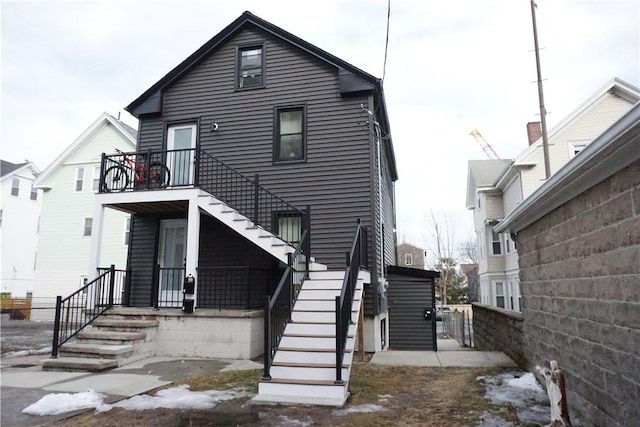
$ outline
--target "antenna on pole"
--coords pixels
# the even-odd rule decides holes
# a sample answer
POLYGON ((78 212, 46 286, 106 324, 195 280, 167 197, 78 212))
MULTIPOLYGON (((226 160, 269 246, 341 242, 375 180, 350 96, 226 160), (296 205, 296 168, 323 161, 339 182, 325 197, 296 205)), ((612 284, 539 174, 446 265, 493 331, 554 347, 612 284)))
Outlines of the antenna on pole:
POLYGON ((540 61, 538 41, 535 9, 537 7, 534 0, 530 0, 532 17, 534 41, 535 52, 537 73, 537 80, 539 100, 539 105, 541 121, 541 125, 545 170, 546 179, 550 178, 550 164, 548 143, 546 121, 546 109, 544 105, 543 87, 542 82, 540 61))

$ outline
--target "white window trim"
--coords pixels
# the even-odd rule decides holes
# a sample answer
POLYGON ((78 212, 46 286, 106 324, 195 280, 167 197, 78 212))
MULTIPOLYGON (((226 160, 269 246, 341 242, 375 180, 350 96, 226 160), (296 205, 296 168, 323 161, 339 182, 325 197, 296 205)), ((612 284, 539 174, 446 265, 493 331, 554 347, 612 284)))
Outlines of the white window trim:
POLYGON ((93 168, 93 172, 91 184, 91 191, 95 193, 99 193, 100 179, 100 166, 94 166, 93 168), (97 180, 97 186, 96 184, 95 186, 96 182, 97 180))
POLYGON ((73 184, 73 189, 75 193, 80 193, 84 191, 85 183, 85 167, 83 166, 81 167, 76 167, 73 184), (78 182, 79 182, 83 183, 79 191, 78 189, 78 182), (79 178, 79 171, 82 170, 82 178, 79 178))
POLYGON ((38 190, 34 187, 33 183, 31 183, 30 200, 35 201, 37 201, 38 195, 38 190), (34 195, 35 193, 35 197, 34 199, 34 195))
POLYGON ((85 217, 82 221, 82 237, 90 237, 92 236, 93 218, 89 217, 85 217), (87 226, 87 220, 90 220, 91 224, 91 229, 89 230, 89 234, 86 234, 87 226))
POLYGON ((127 247, 129 244, 131 229, 131 217, 130 215, 125 218, 124 225, 124 239, 123 246, 127 247))
POLYGON ((405 254, 405 265, 413 265, 413 263, 412 254, 408 253, 409 254, 405 254))
POLYGON ((497 240, 494 240, 494 229, 491 229, 491 235, 490 233, 491 241, 491 255, 494 256, 502 256, 504 255, 502 245, 502 240, 500 234, 500 233, 495 233, 496 235, 497 234, 497 240), (496 243, 496 242, 500 244, 500 253, 495 253, 494 247, 494 243, 496 243))
POLYGON ((20 191, 20 182, 21 180, 17 177, 13 176, 12 181, 10 192, 10 196, 13 197, 19 197, 20 191), (17 189, 17 194, 13 195, 14 189, 17 189), (17 182, 17 186, 15 185, 17 182))
POLYGON ((568 147, 569 155, 569 159, 571 159, 574 157, 581 151, 589 144, 589 140, 585 140, 581 141, 569 142, 568 147), (576 153, 576 148, 579 148, 578 153, 576 153))
POLYGON ((505 289, 505 281, 503 280, 494 280, 496 281, 492 281, 493 293, 493 302, 495 307, 504 308, 506 308, 506 304, 507 300, 505 289), (503 299, 503 307, 498 306, 498 297, 502 297, 503 299), (499 289, 497 288, 498 284, 502 284, 502 294, 498 294, 497 290, 499 289))

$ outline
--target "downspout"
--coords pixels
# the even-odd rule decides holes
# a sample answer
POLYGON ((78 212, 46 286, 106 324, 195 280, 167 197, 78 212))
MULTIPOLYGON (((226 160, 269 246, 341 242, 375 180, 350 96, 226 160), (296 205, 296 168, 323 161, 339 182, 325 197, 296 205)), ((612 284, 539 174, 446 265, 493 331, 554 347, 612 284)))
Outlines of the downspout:
MULTIPOLYGON (((381 135, 379 123, 374 120, 374 135, 376 143, 377 153, 378 188, 378 214, 379 220, 378 225, 379 239, 380 237, 379 244, 380 250, 383 251, 385 246, 383 240, 384 240, 383 229, 382 195, 381 151, 381 135)), ((378 280, 379 284, 385 282, 384 271, 384 264, 385 254, 381 252, 380 263, 380 275, 378 280)))

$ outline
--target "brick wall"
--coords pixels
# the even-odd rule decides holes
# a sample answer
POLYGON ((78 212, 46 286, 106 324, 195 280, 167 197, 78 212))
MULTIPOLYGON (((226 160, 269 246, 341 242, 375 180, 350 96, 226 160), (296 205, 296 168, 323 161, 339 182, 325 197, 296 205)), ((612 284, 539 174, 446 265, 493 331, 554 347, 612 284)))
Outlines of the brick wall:
POLYGON ((518 233, 518 247, 524 308, 523 315, 524 352, 530 368, 547 360, 556 359, 565 372, 570 412, 577 415, 584 426, 640 426, 640 162, 636 162, 581 194, 518 233))
POLYGON ((502 351, 518 364, 523 369, 527 369, 527 361, 524 353, 522 327, 522 314, 517 312, 512 311, 477 303, 473 303, 473 320, 474 346, 477 350, 486 351, 502 351))

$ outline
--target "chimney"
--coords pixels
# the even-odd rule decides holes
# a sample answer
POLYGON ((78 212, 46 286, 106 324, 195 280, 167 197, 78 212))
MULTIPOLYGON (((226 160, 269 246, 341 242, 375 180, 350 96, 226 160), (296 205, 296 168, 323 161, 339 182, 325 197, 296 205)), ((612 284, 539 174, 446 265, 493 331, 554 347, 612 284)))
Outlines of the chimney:
POLYGON ((530 146, 542 136, 541 126, 540 122, 530 122, 526 125, 527 128, 528 142, 530 146))

